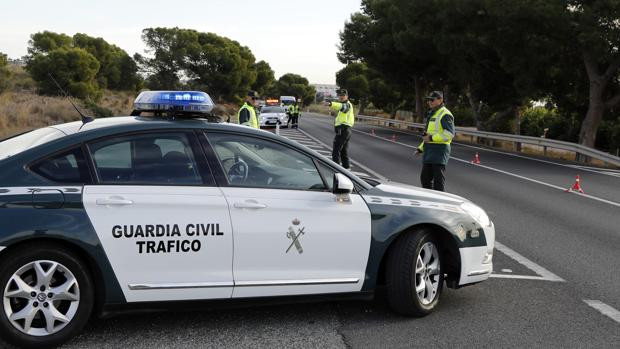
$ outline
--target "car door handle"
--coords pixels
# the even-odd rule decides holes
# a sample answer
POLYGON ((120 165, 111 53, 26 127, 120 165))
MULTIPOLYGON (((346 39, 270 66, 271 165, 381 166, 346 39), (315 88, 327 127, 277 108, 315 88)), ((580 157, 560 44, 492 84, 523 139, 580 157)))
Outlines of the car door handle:
POLYGON ((104 199, 97 199, 96 202, 97 205, 129 205, 133 204, 133 201, 120 198, 108 198, 104 199))
POLYGON ((236 208, 241 208, 241 209, 245 208, 252 209, 260 209, 267 208, 267 206, 268 205, 259 203, 253 200, 247 200, 249 201, 241 202, 235 202, 233 206, 236 208))

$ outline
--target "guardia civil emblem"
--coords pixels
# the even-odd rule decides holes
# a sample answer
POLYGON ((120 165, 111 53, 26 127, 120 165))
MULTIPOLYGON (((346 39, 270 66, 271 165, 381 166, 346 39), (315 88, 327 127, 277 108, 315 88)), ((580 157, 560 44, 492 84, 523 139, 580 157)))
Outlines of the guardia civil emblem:
POLYGON ((305 227, 299 228, 300 222, 296 217, 292 222, 293 225, 288 227, 288 230, 286 234, 287 237, 292 240, 292 241, 286 251, 287 254, 291 249, 294 245, 297 250, 299 254, 303 253, 303 248, 300 242, 300 237, 305 234, 305 227))

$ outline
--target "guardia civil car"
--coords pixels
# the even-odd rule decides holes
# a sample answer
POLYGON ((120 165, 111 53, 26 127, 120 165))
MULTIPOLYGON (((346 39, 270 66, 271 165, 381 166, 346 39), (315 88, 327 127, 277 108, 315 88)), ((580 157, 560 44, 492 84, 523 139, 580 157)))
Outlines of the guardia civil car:
POLYGON ((148 92, 138 97, 133 116, 78 121, 39 129, 0 142, 0 290, 2 297, 0 336, 18 345, 30 347, 53 346, 69 339, 81 330, 90 316, 131 308, 165 308, 182 304, 195 307, 200 300, 219 304, 242 300, 333 298, 351 297, 368 299, 379 285, 385 285, 389 303, 395 312, 415 316, 427 315, 437 306, 444 284, 454 289, 486 280, 491 274, 495 227, 482 209, 462 197, 418 188, 360 178, 311 149, 268 132, 237 125, 209 122, 201 117, 212 108, 211 98, 201 92, 148 92))

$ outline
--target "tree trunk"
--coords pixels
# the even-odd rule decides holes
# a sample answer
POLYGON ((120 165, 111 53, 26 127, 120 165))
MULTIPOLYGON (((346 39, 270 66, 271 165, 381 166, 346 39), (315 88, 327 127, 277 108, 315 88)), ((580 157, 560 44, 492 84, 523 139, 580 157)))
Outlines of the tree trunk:
POLYGON ((422 84, 419 77, 415 76, 417 77, 414 77, 415 97, 416 98, 415 103, 415 122, 423 122, 424 116, 424 110, 422 92, 422 84))
POLYGON ((466 94, 468 101, 473 112, 474 116, 475 125, 477 130, 481 130, 482 128, 481 115, 480 115, 482 103, 480 102, 476 103, 477 98, 474 98, 471 91, 471 87, 468 83, 466 94))
POLYGON ((605 111, 605 105, 597 88, 591 85, 590 88, 590 97, 587 114, 582 123, 579 135, 579 143, 588 147, 594 148, 597 131, 605 111))
POLYGON ((588 110, 585 118, 582 123, 579 135, 579 143, 588 147, 594 148, 597 132, 606 109, 614 107, 620 100, 620 96, 616 95, 608 101, 603 101, 603 95, 608 83, 613 77, 617 75, 618 68, 620 67, 620 59, 617 59, 611 63, 603 74, 599 73, 597 60, 588 52, 583 52, 583 60, 589 79, 589 99, 588 110))
POLYGON ((366 98, 360 98, 360 105, 358 113, 358 115, 363 115, 364 112, 367 105, 367 101, 366 98))

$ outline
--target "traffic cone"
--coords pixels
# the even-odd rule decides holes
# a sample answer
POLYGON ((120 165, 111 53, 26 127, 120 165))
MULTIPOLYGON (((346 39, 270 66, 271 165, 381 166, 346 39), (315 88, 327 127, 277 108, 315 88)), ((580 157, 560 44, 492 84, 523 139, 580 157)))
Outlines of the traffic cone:
POLYGON ((580 176, 578 175, 576 175, 576 177, 574 185, 565 190, 566 192, 575 191, 579 192, 580 193, 584 193, 584 192, 580 186, 580 176))
POLYGON ((372 136, 376 136, 374 128, 372 129, 371 130, 371 134, 372 136))
POLYGON ((479 155, 476 151, 474 158, 471 162, 471 163, 476 164, 480 164, 480 162, 481 164, 479 155))
POLYGON ((395 134, 393 132, 392 139, 390 139, 394 142, 396 142, 397 139, 395 134))

